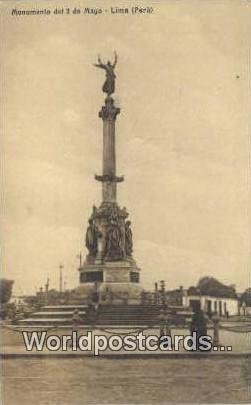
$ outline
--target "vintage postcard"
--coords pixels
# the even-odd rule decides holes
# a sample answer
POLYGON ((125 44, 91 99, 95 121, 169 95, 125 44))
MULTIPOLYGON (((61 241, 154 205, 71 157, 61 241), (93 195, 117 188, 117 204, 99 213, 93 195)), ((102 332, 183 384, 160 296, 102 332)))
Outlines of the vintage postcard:
POLYGON ((5 1, 0 2, 1 117, 1 177, 2 187, 1 210, 2 238, 0 287, 1 357, 1 404, 6 405, 166 404, 210 404, 251 403, 251 196, 250 179, 251 127, 250 60, 251 38, 251 1, 247 0, 120 0, 49 0, 5 1))

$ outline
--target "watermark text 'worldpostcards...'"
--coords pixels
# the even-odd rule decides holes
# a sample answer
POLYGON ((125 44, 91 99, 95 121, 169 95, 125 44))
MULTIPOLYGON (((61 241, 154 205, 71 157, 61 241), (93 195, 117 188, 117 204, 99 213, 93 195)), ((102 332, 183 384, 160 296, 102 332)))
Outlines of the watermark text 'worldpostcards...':
POLYGON ((26 351, 42 351, 46 350, 51 351, 80 351, 91 352, 96 356, 105 351, 119 352, 120 351, 133 352, 137 351, 141 352, 166 351, 197 351, 224 350, 231 351, 233 347, 229 346, 214 347, 212 337, 208 335, 198 336, 195 331, 190 335, 168 335, 159 337, 155 335, 144 335, 142 331, 137 334, 130 334, 122 336, 118 335, 114 335, 108 336, 100 334, 93 334, 91 330, 84 334, 79 335, 77 331, 72 331, 72 333, 67 335, 52 335, 45 331, 40 332, 36 331, 29 332, 24 330, 22 333, 26 351))

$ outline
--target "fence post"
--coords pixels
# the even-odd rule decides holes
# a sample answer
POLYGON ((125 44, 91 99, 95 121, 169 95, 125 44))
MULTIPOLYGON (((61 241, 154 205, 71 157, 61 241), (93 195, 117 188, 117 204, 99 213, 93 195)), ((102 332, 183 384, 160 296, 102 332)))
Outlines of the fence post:
POLYGON ((219 345, 219 331, 220 319, 218 315, 216 314, 212 316, 213 326, 213 345, 214 347, 218 347, 219 345))

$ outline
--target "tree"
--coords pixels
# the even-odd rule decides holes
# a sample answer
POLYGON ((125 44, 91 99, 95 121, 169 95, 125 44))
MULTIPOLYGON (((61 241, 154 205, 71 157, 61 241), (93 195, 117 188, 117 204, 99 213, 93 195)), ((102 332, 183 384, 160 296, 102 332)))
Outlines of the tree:
POLYGON ((12 293, 12 289, 14 282, 13 280, 4 279, 0 279, 0 305, 7 304, 11 297, 12 293))
POLYGON ((237 298, 236 292, 234 287, 225 285, 216 279, 212 277, 204 277, 199 280, 197 287, 196 287, 199 291, 201 295, 207 295, 216 297, 229 298, 237 298))
POLYGON ((248 288, 241 296, 241 304, 245 303, 246 305, 246 306, 250 307, 251 305, 251 288, 248 288))

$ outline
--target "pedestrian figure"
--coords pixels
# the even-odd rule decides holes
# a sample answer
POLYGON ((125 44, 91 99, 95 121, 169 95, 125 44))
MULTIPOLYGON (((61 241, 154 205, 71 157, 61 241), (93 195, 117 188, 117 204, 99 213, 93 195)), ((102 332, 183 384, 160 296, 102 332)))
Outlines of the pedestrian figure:
POLYGON ((198 351, 199 349, 200 344, 199 340, 201 336, 206 336, 207 334, 207 320, 202 309, 198 309, 193 313, 190 329, 191 334, 192 336, 195 331, 196 335, 196 347, 198 351))
POLYGON ((168 344, 171 337, 171 331, 170 329, 168 316, 165 311, 164 309, 160 309, 159 320, 160 329, 159 336, 159 343, 167 341, 168 344))

